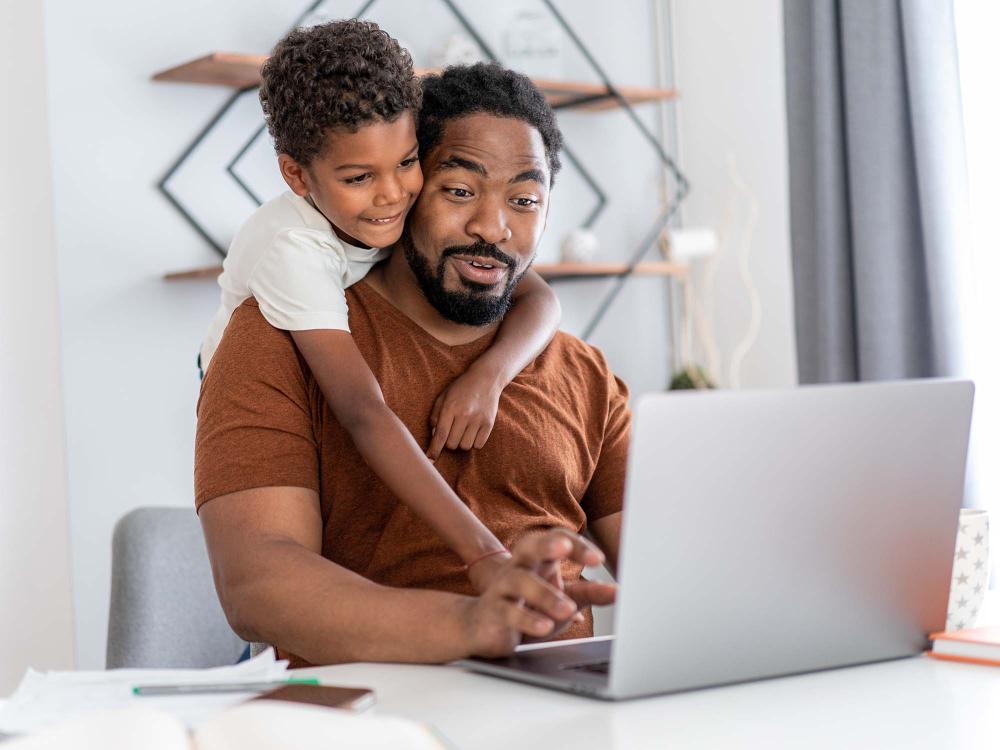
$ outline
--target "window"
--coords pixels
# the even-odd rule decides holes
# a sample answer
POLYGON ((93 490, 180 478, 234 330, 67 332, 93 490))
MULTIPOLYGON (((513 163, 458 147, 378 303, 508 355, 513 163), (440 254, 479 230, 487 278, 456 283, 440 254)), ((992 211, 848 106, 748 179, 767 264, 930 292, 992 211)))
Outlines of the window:
MULTIPOLYGON (((989 510, 994 530, 1000 523, 1000 97, 997 93, 996 75, 1000 68, 1000 47, 996 40, 996 31, 1000 26, 1000 3, 977 0, 955 0, 955 14, 968 170, 972 229, 971 233, 975 285, 974 314, 967 324, 966 334, 971 347, 973 373, 977 386, 973 433, 971 502, 989 510)), ((997 588, 1000 571, 998 548, 1000 536, 994 532, 991 546, 993 563, 992 588, 997 588)))

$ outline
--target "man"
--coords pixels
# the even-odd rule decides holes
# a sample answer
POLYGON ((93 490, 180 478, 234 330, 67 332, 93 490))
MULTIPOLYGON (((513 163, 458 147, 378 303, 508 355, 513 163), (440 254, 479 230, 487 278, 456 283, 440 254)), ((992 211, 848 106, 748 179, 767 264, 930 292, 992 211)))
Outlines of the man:
MULTIPOLYGON (((196 497, 222 605, 233 628, 244 638, 273 644, 296 665, 350 661, 447 661, 465 656, 507 654, 525 637, 579 636, 591 634, 590 605, 613 602, 615 587, 579 579, 581 568, 604 558, 580 533, 587 531, 615 567, 629 427, 627 392, 598 351, 563 333, 504 390, 493 434, 483 448, 469 452, 446 451, 436 462, 442 475, 513 554, 483 594, 475 597, 458 558, 377 481, 325 404, 319 388, 287 333, 268 326, 252 298, 235 311, 202 386, 196 452, 196 497), (556 564, 560 564, 564 589, 551 583, 556 564)), ((388 402, 422 445, 428 445, 433 398, 491 344, 516 282, 531 263, 544 226, 561 141, 551 109, 527 78, 491 64, 452 69, 426 82, 419 132, 425 183, 396 252, 347 292, 351 329, 388 402)))

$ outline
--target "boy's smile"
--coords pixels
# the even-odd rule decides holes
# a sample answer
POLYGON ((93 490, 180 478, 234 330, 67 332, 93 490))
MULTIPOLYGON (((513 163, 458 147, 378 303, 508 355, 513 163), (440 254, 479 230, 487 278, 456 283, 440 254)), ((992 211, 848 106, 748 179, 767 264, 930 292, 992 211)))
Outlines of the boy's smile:
POLYGON ((355 246, 381 248, 391 245, 399 239, 407 215, 424 183, 418 159, 414 118, 409 110, 392 122, 378 121, 360 126, 355 133, 340 129, 326 134, 327 148, 307 166, 301 165, 286 154, 279 154, 279 166, 287 184, 298 195, 309 195, 341 239, 355 246))

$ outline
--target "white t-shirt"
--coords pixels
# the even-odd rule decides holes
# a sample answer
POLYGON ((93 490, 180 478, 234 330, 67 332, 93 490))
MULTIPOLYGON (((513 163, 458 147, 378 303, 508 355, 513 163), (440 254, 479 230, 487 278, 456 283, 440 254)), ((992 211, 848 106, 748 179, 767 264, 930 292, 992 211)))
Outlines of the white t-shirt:
POLYGON ((335 329, 349 331, 345 289, 364 277, 374 264, 388 256, 390 250, 355 247, 341 241, 326 218, 305 199, 289 190, 256 210, 233 238, 218 281, 222 291, 220 304, 201 348, 201 367, 205 372, 236 307, 250 296, 255 297, 266 320, 273 326, 284 330, 335 329))

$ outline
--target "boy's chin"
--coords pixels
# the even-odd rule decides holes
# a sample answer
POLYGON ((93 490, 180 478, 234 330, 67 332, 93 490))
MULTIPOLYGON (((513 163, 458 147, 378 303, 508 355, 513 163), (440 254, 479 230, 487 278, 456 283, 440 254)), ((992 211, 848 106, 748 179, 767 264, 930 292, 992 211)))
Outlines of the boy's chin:
POLYGON ((371 227, 365 226, 357 228, 359 233, 352 235, 366 245, 375 248, 384 248, 392 245, 399 241, 403 231, 403 220, 401 218, 390 227, 371 227))

